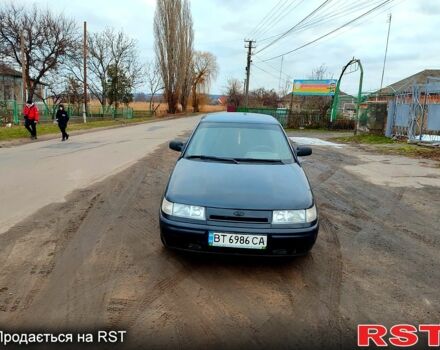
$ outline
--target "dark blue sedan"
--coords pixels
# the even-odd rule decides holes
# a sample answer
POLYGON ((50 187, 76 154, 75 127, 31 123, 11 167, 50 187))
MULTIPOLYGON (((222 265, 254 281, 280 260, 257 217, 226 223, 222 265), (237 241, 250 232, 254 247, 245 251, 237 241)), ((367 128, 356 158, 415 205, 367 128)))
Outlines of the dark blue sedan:
POLYGON ((164 194, 160 212, 160 226, 162 242, 166 247, 185 250, 233 254, 274 255, 301 255, 307 253, 315 243, 319 227, 317 211, 312 190, 298 158, 312 153, 310 148, 293 146, 276 119, 269 115, 246 113, 231 113, 221 112, 203 117, 187 142, 179 141, 170 141, 170 148, 181 153, 170 178, 164 194))

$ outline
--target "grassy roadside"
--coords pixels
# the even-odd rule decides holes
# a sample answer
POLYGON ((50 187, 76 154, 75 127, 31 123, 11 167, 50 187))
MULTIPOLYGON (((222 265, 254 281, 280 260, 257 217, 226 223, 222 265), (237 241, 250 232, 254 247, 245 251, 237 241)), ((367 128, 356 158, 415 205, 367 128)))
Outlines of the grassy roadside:
POLYGON ((312 132, 321 133, 327 133, 332 131, 324 128, 306 128, 302 129, 294 128, 286 128, 284 129, 286 133, 291 132, 309 132, 314 133, 312 132))
MULTIPOLYGON (((83 123, 69 123, 67 131, 75 131, 95 129, 122 126, 130 124, 146 122, 163 119, 165 118, 153 118, 139 118, 125 119, 109 120, 91 121, 85 124, 83 123)), ((25 138, 29 138, 29 134, 23 125, 14 126, 8 128, 6 127, 0 128, 0 141, 7 141, 25 138)), ((37 136, 52 134, 59 134, 60 132, 57 124, 47 123, 37 124, 37 136)))
MULTIPOLYGON (((153 118, 134 118, 130 119, 118 120, 113 120, 91 121, 85 124, 83 123, 69 123, 68 127, 68 131, 85 130, 92 129, 115 126, 119 126, 146 121, 153 120, 153 118)), ((14 126, 9 128, 5 127, 0 129, 0 141, 5 141, 17 139, 22 138, 28 138, 29 134, 23 125, 14 126)), ((52 134, 56 134, 60 133, 60 131, 57 124, 50 123, 46 123, 42 124, 37 124, 37 132, 38 136, 43 135, 52 134)))
POLYGON ((381 135, 365 134, 360 134, 355 136, 339 137, 332 138, 332 141, 344 143, 370 144, 392 144, 396 142, 390 138, 381 135))
POLYGON ((416 158, 422 158, 440 161, 440 147, 432 147, 414 144, 410 144, 404 141, 394 140, 384 136, 380 135, 360 134, 360 135, 344 137, 337 137, 329 139, 334 142, 356 144, 366 149, 376 151, 382 154, 390 154, 406 156, 416 158))

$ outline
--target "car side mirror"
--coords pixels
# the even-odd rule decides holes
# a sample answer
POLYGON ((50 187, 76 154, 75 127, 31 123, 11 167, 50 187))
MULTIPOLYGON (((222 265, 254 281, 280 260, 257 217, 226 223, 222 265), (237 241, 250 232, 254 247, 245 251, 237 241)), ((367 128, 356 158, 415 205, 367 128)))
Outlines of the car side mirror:
POLYGON ((302 146, 298 146, 296 152, 297 152, 297 156, 301 157, 308 156, 312 154, 312 148, 310 147, 302 146))
POLYGON ((185 142, 184 142, 180 140, 174 140, 169 143, 169 148, 176 151, 181 152, 182 152, 183 148, 184 148, 185 142))

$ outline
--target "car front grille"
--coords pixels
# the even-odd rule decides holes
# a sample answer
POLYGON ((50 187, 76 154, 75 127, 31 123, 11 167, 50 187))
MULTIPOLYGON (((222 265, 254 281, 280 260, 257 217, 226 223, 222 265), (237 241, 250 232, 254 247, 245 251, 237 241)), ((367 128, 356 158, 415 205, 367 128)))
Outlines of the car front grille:
POLYGON ((261 223, 267 223, 269 222, 268 218, 260 217, 242 217, 236 216, 216 215, 210 215, 209 218, 210 220, 219 221, 240 222, 261 223))
POLYGON ((272 212, 263 210, 249 210, 233 209, 211 208, 207 208, 207 216, 209 221, 212 221, 226 223, 232 223, 255 224, 270 224, 272 217, 272 212))

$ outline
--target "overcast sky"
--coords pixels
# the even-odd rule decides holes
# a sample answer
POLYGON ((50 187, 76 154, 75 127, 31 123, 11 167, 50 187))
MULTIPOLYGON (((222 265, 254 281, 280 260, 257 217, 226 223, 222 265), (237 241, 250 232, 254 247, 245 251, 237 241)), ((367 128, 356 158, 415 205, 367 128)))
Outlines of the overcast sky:
MULTIPOLYGON (((286 80, 308 78, 314 68, 324 64, 328 67, 328 73, 337 79, 343 66, 353 57, 361 59, 364 67, 364 90, 379 89, 386 41, 388 13, 392 12, 392 20, 388 56, 384 81, 385 86, 424 69, 440 68, 440 32, 438 28, 440 11, 440 0, 394 0, 387 6, 334 34, 305 48, 284 56, 281 78, 281 85, 285 84, 286 80)), ((245 79, 246 51, 243 40, 247 38, 257 39, 255 53, 273 40, 267 38, 284 32, 299 22, 321 4, 324 0, 191 0, 195 37, 195 49, 213 52, 217 58, 220 70, 216 81, 212 84, 210 93, 222 94, 228 78, 245 79)), ((86 20, 90 31, 99 31, 106 27, 121 29, 137 40, 140 53, 143 60, 153 59, 154 54, 153 20, 156 0, 36 0, 37 6, 46 7, 77 19, 80 25, 86 20)), ((313 18, 321 19, 311 27, 296 31, 254 56, 250 82, 251 89, 261 87, 278 89, 280 82, 281 57, 265 62, 261 62, 296 48, 321 36, 342 25, 378 4, 382 0, 330 0, 313 18)), ((352 73, 344 78, 341 89, 353 93, 357 90, 359 73, 352 73)), ((14 0, 15 3, 30 4, 32 0, 14 0)))

